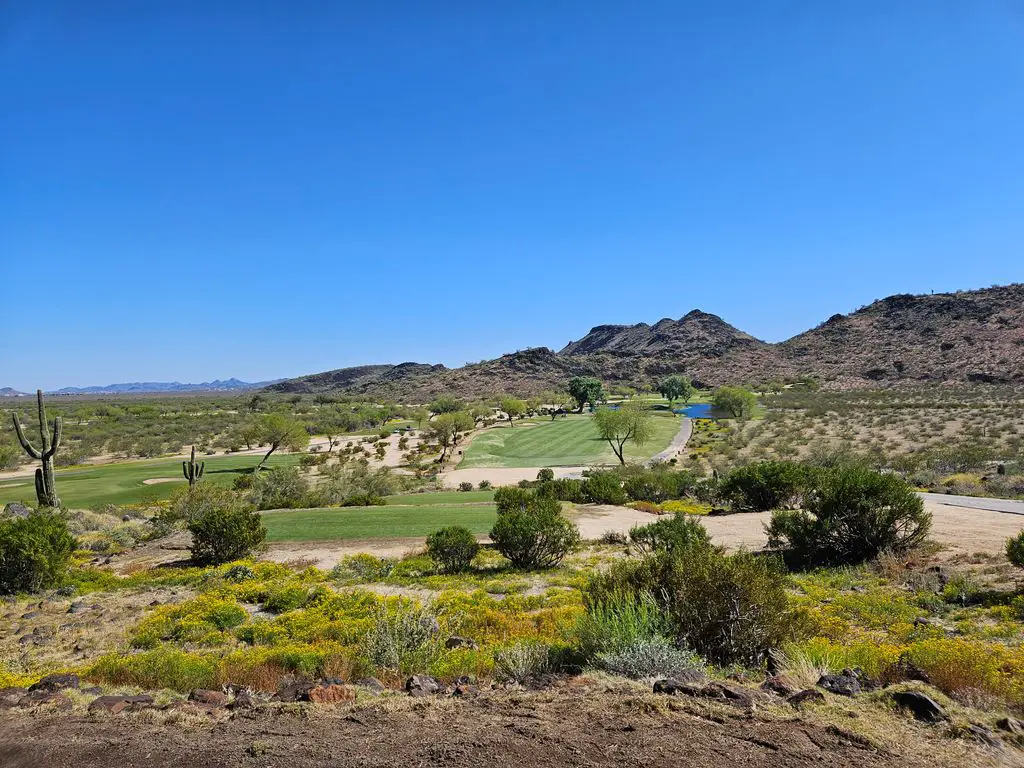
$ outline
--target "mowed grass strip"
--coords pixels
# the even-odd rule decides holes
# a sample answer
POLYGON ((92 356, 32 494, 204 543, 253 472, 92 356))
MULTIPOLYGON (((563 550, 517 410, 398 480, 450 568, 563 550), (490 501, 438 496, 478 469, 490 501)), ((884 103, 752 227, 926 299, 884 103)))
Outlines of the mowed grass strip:
MULTIPOLYGON (((600 439, 592 415, 572 415, 555 421, 535 422, 533 426, 499 427, 475 436, 458 468, 573 466, 618 463, 607 442, 600 439)), ((666 448, 680 428, 681 420, 679 416, 659 413, 652 415, 654 433, 651 440, 641 447, 626 443, 626 460, 644 460, 666 448)))
POLYGON ((496 508, 492 502, 460 505, 445 504, 427 505, 327 508, 273 511, 262 513, 263 521, 267 529, 269 542, 333 541, 408 538, 424 538, 437 529, 448 526, 464 526, 476 535, 485 535, 491 528, 496 518, 496 508))
POLYGON ((490 490, 480 491, 461 492, 455 491, 448 492, 420 493, 404 494, 388 496, 386 500, 388 505, 432 505, 451 504, 480 503, 493 502, 494 492, 490 490))
MULTIPOLYGON (((88 466, 55 471, 55 483, 58 494, 65 505, 74 508, 92 508, 106 504, 124 504, 150 502, 168 498, 175 489, 186 482, 182 473, 182 458, 128 461, 121 463, 88 466), (170 481, 147 485, 144 481, 157 478, 174 478, 170 481)), ((230 486, 236 477, 257 465, 262 455, 246 455, 202 457, 206 464, 203 482, 230 486)), ((5 483, 0 489, 0 507, 7 503, 22 501, 35 505, 34 478, 28 477, 14 484, 5 483)), ((268 461, 268 467, 298 464, 299 454, 276 454, 268 461)))

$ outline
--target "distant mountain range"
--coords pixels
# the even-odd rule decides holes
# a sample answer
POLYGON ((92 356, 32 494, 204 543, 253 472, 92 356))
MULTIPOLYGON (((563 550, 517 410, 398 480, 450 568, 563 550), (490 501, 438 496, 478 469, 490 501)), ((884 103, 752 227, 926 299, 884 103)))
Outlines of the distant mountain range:
MULTIPOLYGON (((217 380, 195 384, 175 382, 138 382, 82 387, 68 387, 46 392, 51 395, 116 394, 176 393, 185 392, 231 392, 261 389, 274 383, 278 380, 251 383, 231 378, 226 380, 217 380)), ((0 396, 23 396, 27 393, 18 392, 9 387, 0 389, 0 396)))
POLYGON ((863 387, 983 383, 1024 384, 1024 283, 978 290, 926 295, 893 295, 848 314, 837 314, 818 326, 778 344, 767 343, 737 329, 717 316, 695 309, 678 320, 664 319, 652 325, 600 325, 556 353, 545 347, 528 349, 455 369, 420 362, 347 368, 280 381, 268 387, 269 391, 292 393, 334 392, 420 403, 445 392, 473 398, 501 393, 531 394, 563 385, 572 375, 594 375, 608 384, 643 386, 673 373, 687 374, 703 385, 761 383, 768 380, 812 376, 828 388, 845 389, 863 387))

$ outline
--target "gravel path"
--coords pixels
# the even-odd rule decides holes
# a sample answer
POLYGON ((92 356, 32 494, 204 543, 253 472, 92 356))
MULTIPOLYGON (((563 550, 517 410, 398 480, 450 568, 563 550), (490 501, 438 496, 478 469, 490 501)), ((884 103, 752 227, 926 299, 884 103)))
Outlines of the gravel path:
POLYGON ((925 501, 950 506, 991 511, 1011 514, 1024 515, 1024 501, 981 497, 928 493, 919 493, 925 501))
POLYGON ((689 417, 683 416, 679 430, 667 448, 649 459, 646 463, 650 465, 655 463, 668 461, 673 458, 677 457, 685 447, 692 434, 692 421, 689 417))

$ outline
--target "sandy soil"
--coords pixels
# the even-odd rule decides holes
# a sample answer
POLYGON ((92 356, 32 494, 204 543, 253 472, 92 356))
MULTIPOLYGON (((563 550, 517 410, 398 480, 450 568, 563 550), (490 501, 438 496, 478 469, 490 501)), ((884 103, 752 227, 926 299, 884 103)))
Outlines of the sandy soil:
POLYGON ((439 697, 421 700, 396 695, 351 705, 246 711, 208 716, 194 714, 192 724, 174 723, 171 715, 91 715, 7 712, 0 721, 0 763, 7 768, 91 768, 159 766, 171 768, 370 766, 483 766, 503 768, 582 766, 680 766, 686 768, 717 768, 728 765, 749 768, 923 768, 927 766, 994 766, 994 758, 975 746, 943 736, 938 729, 899 720, 877 747, 854 733, 866 723, 849 719, 839 727, 813 721, 814 714, 756 715, 722 705, 701 704, 683 697, 668 700, 634 687, 607 690, 600 684, 578 680, 559 680, 557 687, 533 692, 484 691, 461 698, 439 697))
MULTIPOLYGON (((457 488, 460 483, 469 482, 476 486, 483 480, 490 481, 493 486, 514 485, 523 480, 536 480, 540 467, 531 468, 481 468, 455 469, 442 473, 439 477, 445 488, 457 488)), ((577 466, 575 467, 560 467, 552 468, 555 477, 581 477, 583 471, 594 467, 577 466)))
POLYGON ((155 478, 149 478, 142 481, 143 485, 153 485, 166 483, 173 482, 177 482, 183 478, 176 477, 159 477, 155 478))

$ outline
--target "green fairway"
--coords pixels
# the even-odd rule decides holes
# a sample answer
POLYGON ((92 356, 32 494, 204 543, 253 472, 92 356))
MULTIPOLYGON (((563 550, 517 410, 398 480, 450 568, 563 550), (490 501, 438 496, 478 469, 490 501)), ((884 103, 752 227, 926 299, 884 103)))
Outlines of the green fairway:
MULTIPOLYGON (((265 511, 262 516, 267 529, 269 542, 330 541, 424 537, 441 527, 457 525, 466 527, 475 534, 486 534, 492 526, 496 517, 495 505, 491 503, 394 506, 390 503, 386 506, 265 511)), ((422 494, 426 498, 470 494, 422 494)))
MULTIPOLYGON (((58 470, 55 474, 55 483, 58 494, 65 505, 72 508, 91 508, 105 504, 122 504, 148 502, 168 498, 174 489, 185 482, 182 472, 182 459, 145 460, 58 470), (171 478, 174 480, 146 485, 144 481, 159 478, 171 478)), ((259 464, 261 456, 255 455, 203 457, 206 464, 204 481, 229 486, 240 473, 259 464)), ((9 502, 22 501, 35 505, 34 477, 29 477, 0 482, 0 506, 9 502)), ((296 465, 300 454, 274 454, 267 466, 296 465)))
MULTIPOLYGON (((514 428, 502 427, 489 430, 475 437, 467 450, 459 468, 573 466, 618 463, 608 443, 599 438, 591 415, 572 415, 555 421, 537 421, 531 427, 526 423, 518 423, 514 428)), ((665 449, 679 430, 681 417, 666 413, 653 415, 654 435, 642 448, 626 443, 626 459, 643 460, 665 449)))

